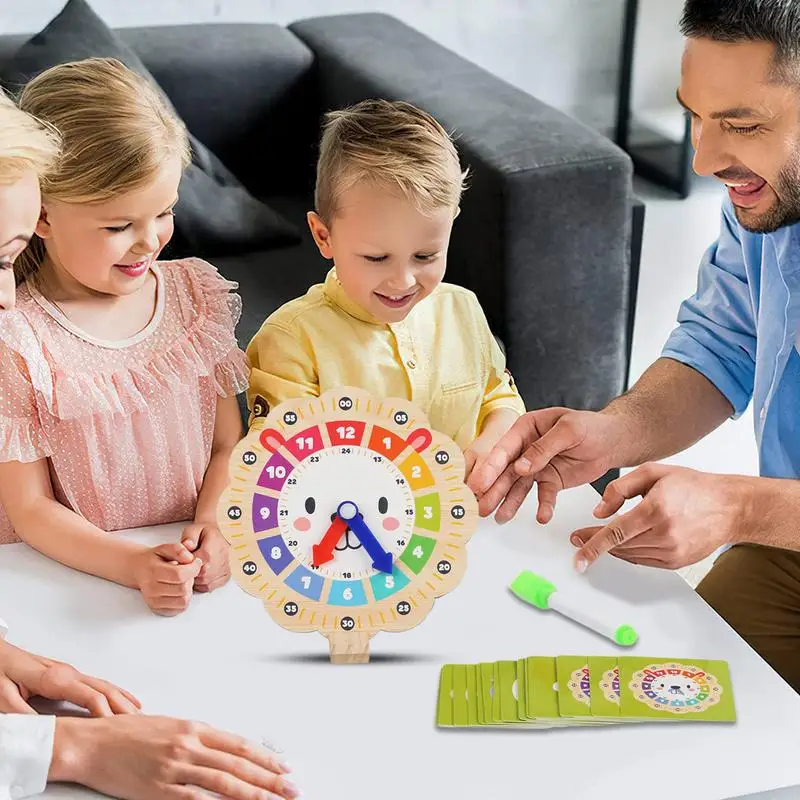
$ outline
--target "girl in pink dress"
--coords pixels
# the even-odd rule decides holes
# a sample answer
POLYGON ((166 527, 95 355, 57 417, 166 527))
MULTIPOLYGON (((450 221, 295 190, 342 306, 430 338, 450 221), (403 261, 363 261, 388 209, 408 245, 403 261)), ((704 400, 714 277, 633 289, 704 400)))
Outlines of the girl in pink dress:
POLYGON ((149 83, 113 60, 93 59, 53 68, 32 81, 21 94, 20 107, 59 130, 63 141, 63 156, 42 183, 43 208, 33 241, 15 264, 19 282, 16 310, 0 314, 0 543, 21 540, 63 564, 140 590, 152 611, 172 615, 186 609, 193 591, 211 591, 229 579, 227 545, 216 525, 216 503, 226 483, 229 454, 242 433, 236 395, 246 388, 247 364, 233 333, 241 311, 240 299, 212 266, 195 258, 159 263, 158 256, 173 234, 173 212, 182 170, 189 160, 186 129, 149 83), (106 532, 192 519, 179 542, 148 548, 106 532))

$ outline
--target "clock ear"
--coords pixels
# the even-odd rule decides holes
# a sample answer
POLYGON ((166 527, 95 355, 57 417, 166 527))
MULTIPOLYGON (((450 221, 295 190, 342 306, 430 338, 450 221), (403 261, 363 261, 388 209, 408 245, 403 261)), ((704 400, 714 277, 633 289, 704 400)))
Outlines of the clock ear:
POLYGON ((264 448, 270 452, 275 453, 286 444, 283 436, 277 431, 273 429, 267 429, 262 432, 259 437, 259 441, 264 448))
POLYGON ((409 436, 407 441, 409 446, 416 450, 417 452, 421 452, 429 447, 432 440, 432 436, 429 430, 421 428, 415 431, 409 436))

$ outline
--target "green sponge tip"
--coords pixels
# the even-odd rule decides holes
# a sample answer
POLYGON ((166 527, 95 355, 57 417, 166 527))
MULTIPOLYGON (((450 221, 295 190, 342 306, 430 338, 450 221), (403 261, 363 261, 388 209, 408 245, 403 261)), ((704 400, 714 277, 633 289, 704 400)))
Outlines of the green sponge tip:
POLYGON ((614 639, 616 643, 622 646, 632 646, 638 639, 638 635, 633 627, 628 625, 622 625, 615 630, 614 639))
POLYGON ((510 590, 523 601, 544 610, 549 609, 549 598, 556 591, 556 587, 545 579, 529 571, 522 571, 510 585, 510 590))

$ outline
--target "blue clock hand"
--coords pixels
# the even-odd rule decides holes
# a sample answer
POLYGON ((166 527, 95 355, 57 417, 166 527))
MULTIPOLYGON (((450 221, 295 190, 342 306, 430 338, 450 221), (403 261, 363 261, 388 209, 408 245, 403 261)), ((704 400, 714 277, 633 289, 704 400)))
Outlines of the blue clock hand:
POLYGON ((355 503, 347 501, 340 504, 337 512, 340 518, 345 521, 361 543, 373 561, 372 566, 379 571, 390 574, 392 573, 392 556, 382 548, 378 540, 361 517, 355 503))

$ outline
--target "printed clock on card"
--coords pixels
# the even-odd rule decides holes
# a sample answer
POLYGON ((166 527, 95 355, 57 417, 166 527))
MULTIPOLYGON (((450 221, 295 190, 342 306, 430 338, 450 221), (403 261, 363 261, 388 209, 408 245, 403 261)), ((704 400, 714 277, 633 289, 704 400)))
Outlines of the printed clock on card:
POLYGON ((401 399, 380 400, 356 388, 343 388, 318 397, 287 401, 256 422, 231 456, 230 484, 220 500, 218 515, 221 530, 230 544, 232 572, 243 590, 262 599, 269 614, 283 627, 301 632, 318 631, 329 639, 331 660, 340 663, 368 662, 370 638, 379 631, 402 631, 417 625, 431 611, 434 599, 454 589, 466 569, 466 545, 478 522, 477 503, 464 483, 464 455, 451 439, 430 429, 427 419, 413 404, 401 399))

